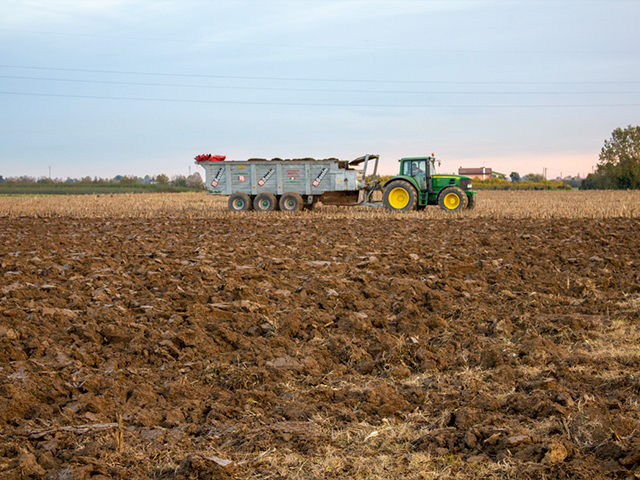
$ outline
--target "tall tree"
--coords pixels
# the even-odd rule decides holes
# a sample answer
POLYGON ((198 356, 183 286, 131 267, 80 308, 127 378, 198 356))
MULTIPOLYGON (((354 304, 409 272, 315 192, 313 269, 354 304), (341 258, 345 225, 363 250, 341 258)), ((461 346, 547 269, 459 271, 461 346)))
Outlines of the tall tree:
POLYGON ((599 188, 618 189, 640 189, 640 126, 629 126, 624 129, 618 128, 613 131, 611 139, 606 140, 600 154, 595 179, 599 188))

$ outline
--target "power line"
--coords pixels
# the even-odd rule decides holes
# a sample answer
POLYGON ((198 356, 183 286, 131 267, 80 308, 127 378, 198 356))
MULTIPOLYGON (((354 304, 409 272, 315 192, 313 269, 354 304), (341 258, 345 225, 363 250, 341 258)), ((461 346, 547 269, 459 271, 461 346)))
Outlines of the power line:
POLYGON ((504 95, 524 94, 531 95, 555 95, 606 94, 638 94, 640 91, 565 91, 561 92, 551 91, 516 91, 512 92, 498 91, 438 91, 382 90, 342 89, 283 88, 277 87, 254 87, 211 85, 177 84, 167 83, 133 82, 97 80, 90 80, 59 78, 51 78, 5 75, 0 75, 1 78, 46 81, 80 83, 95 84, 142 86, 179 87, 191 88, 212 89, 260 90, 273 91, 325 92, 346 93, 370 93, 427 94, 471 94, 504 95))
POLYGON ((150 37, 107 35, 101 35, 93 33, 77 33, 44 31, 40 30, 34 31, 19 29, 0 28, 0 31, 26 34, 31 35, 42 35, 76 37, 118 40, 131 40, 153 42, 192 44, 202 44, 247 47, 274 48, 290 48, 316 50, 365 51, 396 52, 452 53, 465 53, 520 54, 605 54, 638 54, 638 50, 502 50, 460 49, 410 48, 371 46, 308 45, 298 44, 261 43, 249 42, 233 42, 212 40, 150 37))
POLYGON ((636 104, 569 104, 511 105, 435 104, 356 104, 289 102, 267 102, 245 101, 213 100, 202 100, 155 98, 133 97, 103 96, 58 94, 15 92, 0 91, 1 95, 67 98, 131 101, 184 103, 219 104, 253 105, 276 106, 304 106, 327 107, 385 108, 506 108, 603 108, 626 107, 640 107, 640 103, 636 104))
POLYGON ((50 78, 8 75, 0 75, 0 78, 27 80, 62 82, 93 84, 137 86, 152 86, 209 89, 273 91, 312 92, 347 93, 403 94, 446 94, 485 95, 580 95, 584 94, 593 95, 622 94, 638 94, 640 91, 566 91, 562 92, 552 91, 515 91, 511 92, 505 91, 427 91, 405 90, 373 90, 351 89, 330 89, 308 88, 262 87, 229 86, 219 85, 202 85, 146 82, 135 82, 57 78, 50 78))
POLYGON ((8 68, 86 73, 129 75, 137 75, 192 78, 210 78, 244 80, 294 81, 309 82, 363 83, 413 84, 453 84, 476 85, 607 85, 640 84, 640 81, 523 81, 457 81, 435 80, 393 80, 363 79, 341 79, 319 78, 289 77, 245 76, 194 74, 126 71, 113 70, 81 69, 50 67, 23 66, 0 64, 0 68, 8 68))

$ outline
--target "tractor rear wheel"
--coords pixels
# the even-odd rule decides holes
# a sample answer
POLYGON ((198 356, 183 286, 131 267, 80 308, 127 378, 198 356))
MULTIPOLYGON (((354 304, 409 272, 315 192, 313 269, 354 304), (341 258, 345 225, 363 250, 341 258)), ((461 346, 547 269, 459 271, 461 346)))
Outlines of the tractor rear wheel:
POLYGON ((395 212, 403 212, 413 210, 415 210, 417 206, 417 192, 414 187, 405 181, 398 180, 392 182, 385 187, 383 195, 383 205, 389 210, 395 212))
POLYGON ((261 193, 256 196, 253 202, 253 206, 256 211, 263 212, 267 212, 272 211, 277 209, 278 203, 276 198, 273 194, 264 192, 266 193, 261 193))
POLYGON ((468 199, 465 193, 459 187, 449 187, 444 189, 439 195, 438 202, 441 209, 450 212, 458 212, 463 210, 467 207, 468 199))
POLYGON ((297 193, 293 192, 289 192, 281 196, 279 203, 280 209, 281 211, 294 212, 300 211, 303 208, 304 202, 301 196, 297 193))
POLYGON ((232 194, 229 198, 228 203, 228 209, 231 211, 243 212, 251 209, 251 202, 250 197, 246 194, 237 192, 232 194))

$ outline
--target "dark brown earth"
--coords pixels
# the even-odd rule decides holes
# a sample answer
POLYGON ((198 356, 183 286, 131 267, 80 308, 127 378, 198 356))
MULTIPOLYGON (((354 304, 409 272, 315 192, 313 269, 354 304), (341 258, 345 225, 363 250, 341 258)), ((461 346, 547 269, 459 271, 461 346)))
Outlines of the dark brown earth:
POLYGON ((0 218, 0 478, 365 478, 382 458, 387 477, 422 478, 427 464, 440 477, 569 478, 631 478, 640 468, 640 315, 640 222, 633 219, 585 220, 494 219, 320 218, 305 215, 231 216, 209 219, 103 220, 0 218), (328 458, 341 458, 340 468, 329 468, 328 458), (419 469, 414 459, 427 459, 419 469))

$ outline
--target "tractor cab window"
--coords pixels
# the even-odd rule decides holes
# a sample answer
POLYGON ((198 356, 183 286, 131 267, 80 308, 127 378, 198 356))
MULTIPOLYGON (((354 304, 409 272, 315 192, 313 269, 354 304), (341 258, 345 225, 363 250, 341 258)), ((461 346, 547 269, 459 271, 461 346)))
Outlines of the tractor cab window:
POLYGON ((409 176, 414 177, 418 184, 421 190, 427 189, 427 183, 426 179, 427 173, 427 169, 426 160, 413 160, 411 161, 405 161, 403 166, 404 170, 403 174, 409 176))

